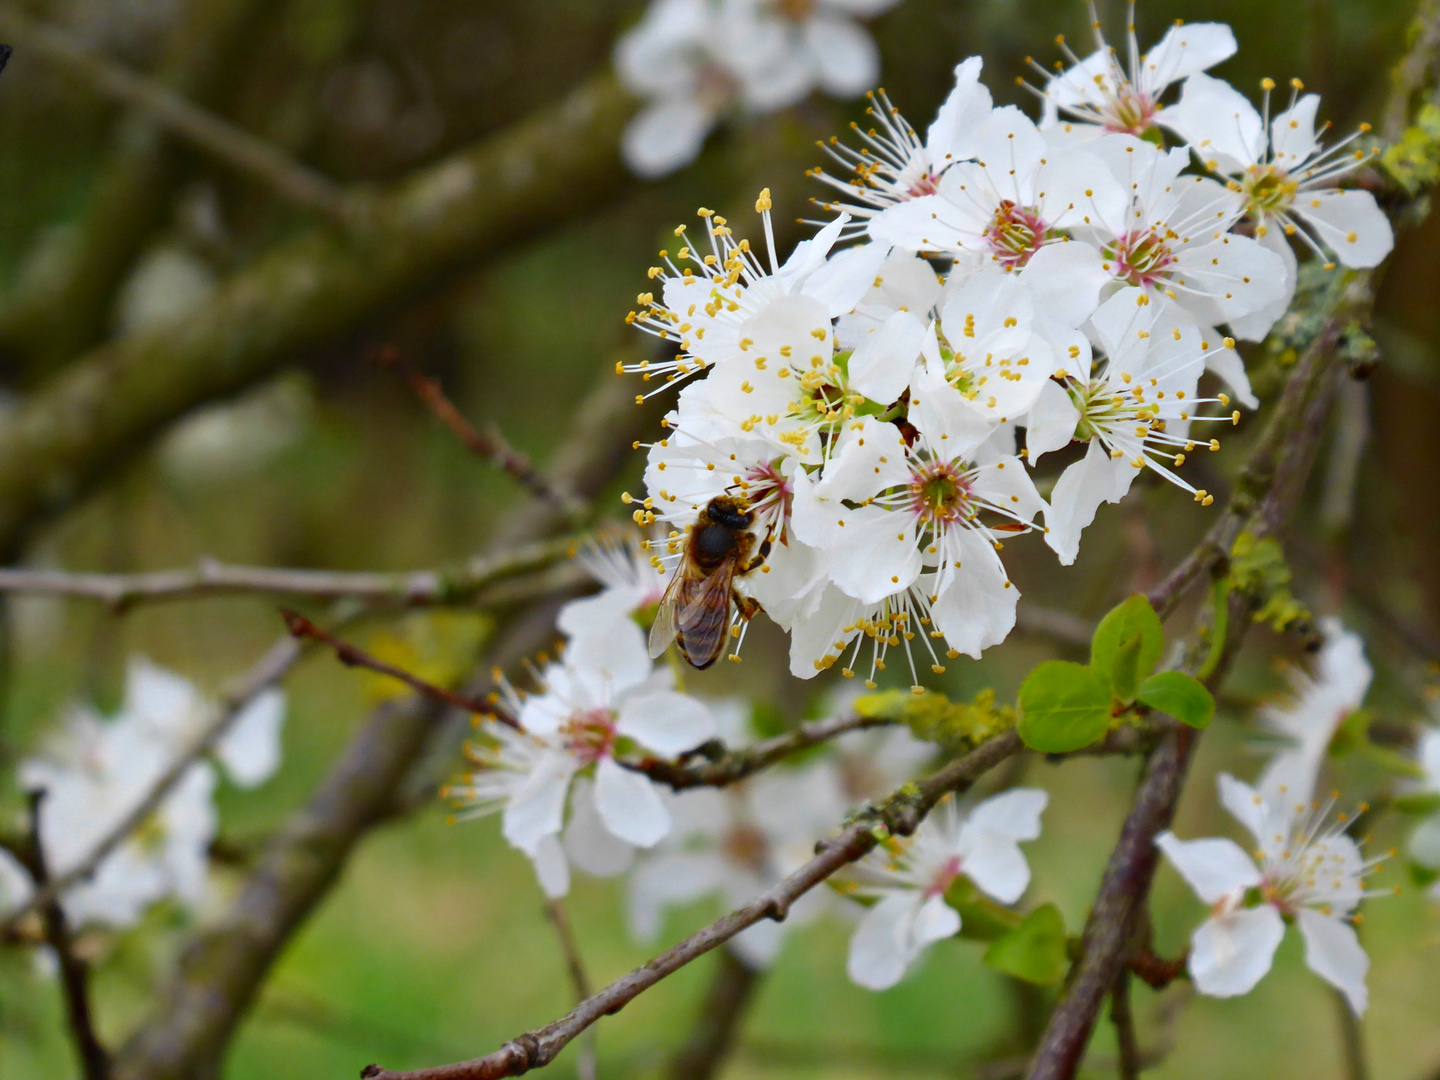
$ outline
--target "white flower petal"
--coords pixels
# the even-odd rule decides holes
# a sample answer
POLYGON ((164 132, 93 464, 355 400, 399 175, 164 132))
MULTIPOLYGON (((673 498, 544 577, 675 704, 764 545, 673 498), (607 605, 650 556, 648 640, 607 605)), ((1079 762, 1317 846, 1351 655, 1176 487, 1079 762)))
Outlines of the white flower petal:
POLYGON ((624 768, 608 757, 601 760, 596 767, 595 804, 605 827, 617 837, 639 847, 650 848, 670 832, 670 816, 652 782, 643 775, 624 768))
POLYGON ((672 756, 694 748, 714 737, 715 724, 710 712, 703 703, 687 695, 667 690, 626 696, 620 703, 617 731, 636 740, 649 749, 663 755, 672 756))
POLYGON ((1017 840, 1033 840, 1039 837, 1041 830, 1040 817, 1048 804, 1048 792, 1033 788, 1016 788, 984 800, 971 809, 966 819, 966 825, 980 828, 997 835, 1017 840))
POLYGON ((1172 83, 1204 71, 1235 54, 1237 47, 1233 33, 1227 25, 1219 23, 1186 23, 1171 28, 1156 46, 1147 53, 1142 62, 1141 82, 1145 88, 1156 95, 1172 83))
MULTIPOLYGON (((1082 414, 1063 387, 1051 380, 1047 380, 1028 416, 1026 434, 1027 459, 1033 464, 1043 454, 1068 446, 1073 439, 1082 414)), ((1089 376, 1088 363, 1083 371, 1071 373, 1084 378, 1089 376)))
POLYGON ((549 751, 539 756, 530 775, 505 806, 502 817, 502 835, 512 845, 529 854, 534 853, 543 837, 557 835, 561 830, 567 792, 577 764, 569 754, 559 751, 549 751))
POLYGON ((1342 918, 1332 915, 1328 916, 1307 907, 1299 911, 1297 919, 1305 944, 1306 963, 1309 968, 1343 993, 1357 1017, 1365 1012, 1368 1002, 1366 982, 1369 960, 1352 926, 1342 918))
POLYGON ((1328 191, 1302 191, 1297 195, 1293 210, 1317 233, 1322 244, 1331 249, 1342 264, 1354 268, 1369 268, 1378 265, 1391 251, 1394 241, 1392 227, 1370 192, 1361 190, 1332 190, 1328 191))
POLYGON ((570 877, 568 863, 560 842, 553 834, 540 839, 533 852, 528 855, 541 887, 549 899, 558 899, 567 895, 570 887, 570 877))
POLYGON ((253 787, 268 779, 278 767, 281 755, 280 733, 286 710, 285 694, 273 686, 256 695, 244 708, 225 737, 216 745, 216 754, 230 779, 241 788, 253 787))
POLYGON ((1269 904, 1207 919, 1192 936, 1188 968, 1198 990, 1209 996, 1228 997, 1246 994, 1270 970, 1275 952, 1284 936, 1284 922, 1279 913, 1269 904))
POLYGON ((623 133, 621 146, 624 160, 638 176, 649 179, 663 176, 688 164, 695 159, 703 145, 705 138, 716 122, 716 116, 712 109, 690 96, 658 100, 644 109, 629 122, 623 133))
POLYGON ((903 891, 884 896, 864 913, 851 939, 847 960, 847 973, 856 984, 874 990, 885 989, 899 982, 918 953, 915 947, 913 929, 921 902, 921 896, 919 892, 903 891))
POLYGON ((1258 162, 1264 149, 1264 124, 1253 105, 1228 83, 1197 72, 1186 80, 1180 100, 1164 109, 1157 115, 1157 123, 1175 132, 1191 145, 1197 156, 1207 163, 1213 161, 1222 169, 1239 170, 1258 162))
POLYGON ((628 869, 634 860, 634 847, 610 833, 600 818, 594 800, 594 784, 586 777, 576 779, 572 791, 570 820, 563 835, 563 847, 571 862, 587 873, 600 877, 614 876, 628 869))
POLYGON ((851 387, 871 399, 887 405, 897 399, 910 382, 927 332, 927 325, 909 311, 896 311, 876 330, 860 340, 850 358, 848 371, 851 387))
POLYGON ((1223 838, 1213 838, 1183 841, 1168 830, 1156 837, 1156 844, 1204 903, 1214 904, 1260 883, 1261 875, 1252 858, 1233 841, 1223 838))
POLYGON ((1259 841, 1264 841, 1267 807, 1263 798, 1255 789, 1224 772, 1216 776, 1221 804, 1259 841))
POLYGON ((805 22, 803 32, 807 52, 812 62, 819 85, 829 94, 844 98, 855 97, 874 87, 879 77, 880 69, 879 51, 868 32, 851 20, 816 14, 805 22))

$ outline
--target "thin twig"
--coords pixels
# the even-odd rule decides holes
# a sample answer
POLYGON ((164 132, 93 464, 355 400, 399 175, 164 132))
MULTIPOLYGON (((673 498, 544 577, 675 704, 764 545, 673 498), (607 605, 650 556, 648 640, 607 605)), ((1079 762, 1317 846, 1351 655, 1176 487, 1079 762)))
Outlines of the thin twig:
POLYGON ((1111 1018, 1116 1031, 1118 1051, 1118 1075, 1121 1080, 1138 1080, 1142 1067, 1142 1052, 1138 1043, 1130 995, 1130 975, 1128 971, 1123 971, 1117 979, 1111 993, 1111 1018))
POLYGON ((668 1069, 669 1080, 711 1080, 734 1048, 741 1021, 764 973, 744 963, 729 947, 717 950, 717 967, 694 1021, 689 1037, 672 1059, 668 1069))
POLYGON ((59 27, 32 19, 13 3, 0 4, 0 22, 26 46, 81 77, 101 94, 147 112, 166 129, 239 172, 263 184, 290 203, 320 214, 339 225, 351 225, 356 216, 357 199, 331 180, 286 155, 274 145, 201 108, 166 87, 90 51, 59 27))
POLYGON ((0 568, 0 593, 48 595, 97 600, 120 613, 139 602, 182 599, 227 594, 289 595, 323 599, 357 599, 368 603, 413 606, 441 603, 457 603, 477 597, 496 583, 549 567, 573 554, 578 539, 564 537, 530 544, 493 556, 476 558, 452 570, 427 570, 390 573, 357 572, 242 566, 204 559, 193 569, 178 569, 129 574, 115 574, 0 568))
POLYGON ((85 1080, 109 1080, 110 1056, 96 1034, 90 999, 88 969, 84 961, 76 955, 68 922, 58 896, 50 887, 51 881, 41 840, 40 816, 45 798, 45 791, 35 791, 30 796, 30 837, 28 866, 33 876, 39 901, 46 940, 55 956, 66 1005, 68 1023, 82 1067, 85 1080))
POLYGON ((758 742, 750 746, 727 752, 722 749, 710 757, 700 756, 705 748, 695 754, 675 761, 646 757, 638 759, 617 759, 621 765, 641 773, 678 791, 696 787, 723 786, 735 783, 792 755, 853 731, 892 725, 893 721, 871 717, 847 716, 800 724, 794 731, 758 742))
POLYGON ((143 798, 75 865, 38 888, 29 901, 10 913, 0 925, 0 937, 11 930, 29 913, 49 903, 75 884, 90 877, 105 859, 153 814, 199 759, 213 750, 229 731, 248 704, 261 692, 279 682, 300 657, 300 642, 283 637, 271 647, 258 663, 242 676, 232 690, 223 695, 220 710, 211 722, 154 782, 143 798))
MULTIPOLYGON (((561 900, 552 898, 547 904, 547 914, 554 929, 565 960, 577 1003, 582 1002, 591 995, 592 989, 575 939, 561 900)), ((598 1069, 594 1030, 586 1033, 581 1045, 577 1065, 578 1080, 594 1080, 598 1069)))
POLYGON ((533 495, 553 504, 571 521, 578 521, 585 513, 585 504, 572 494, 561 489, 535 467, 528 457, 510 445, 501 432, 492 425, 484 432, 478 431, 449 399, 438 381, 424 374, 396 348, 387 346, 375 351, 376 358, 399 373, 438 419, 453 431, 473 454, 493 463, 533 495))
POLYGON ((646 989, 765 918, 782 921, 795 901, 845 866, 861 858, 878 844, 877 826, 884 825, 894 835, 909 835, 944 793, 966 790, 973 782, 1021 748, 1018 735, 1012 730, 993 738, 915 785, 897 790, 879 809, 849 824, 837 838, 819 845, 819 854, 774 887, 607 986, 555 1022, 515 1038, 485 1058, 427 1069, 396 1072, 371 1064, 361 1074, 365 1080, 491 1080, 518 1075, 549 1063, 568 1043, 602 1017, 617 1012, 646 989))
POLYGON ((520 730, 518 719, 496 701, 459 692, 436 685, 410 672, 381 660, 332 633, 317 626, 308 619, 289 609, 281 608, 280 612, 290 634, 297 639, 310 639, 321 643, 333 650, 341 663, 347 666, 363 668, 398 680, 423 696, 442 704, 478 715, 489 716, 515 729, 520 730))

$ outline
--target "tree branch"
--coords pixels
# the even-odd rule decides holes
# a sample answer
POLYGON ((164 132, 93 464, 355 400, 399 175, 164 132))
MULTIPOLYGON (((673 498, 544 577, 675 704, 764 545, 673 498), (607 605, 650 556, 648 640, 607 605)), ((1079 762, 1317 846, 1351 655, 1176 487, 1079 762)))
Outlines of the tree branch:
MULTIPOLYGON (((150 116, 135 109, 117 124, 81 214, 65 235, 57 261, 48 242, 41 243, 15 284, 0 300, 0 341, 31 379, 99 340, 118 285, 172 208, 171 197, 184 175, 173 144, 150 116)), ((175 92, 202 104, 233 86, 239 61, 251 59, 257 17, 268 5, 259 0, 191 0, 183 5, 154 78, 175 92)))
POLYGON ((520 731, 519 720, 498 703, 478 695, 462 693, 439 686, 396 666, 380 660, 334 634, 319 627, 298 613, 283 608, 279 610, 292 637, 317 641, 332 649, 342 664, 366 669, 398 680, 422 696, 440 705, 456 708, 471 714, 490 717, 520 731))
POLYGON ((167 87, 91 51, 60 28, 28 17, 13 1, 0 4, 0 27, 37 53, 69 70, 103 95, 147 113, 169 132, 259 183, 292 204, 318 214, 339 225, 351 224, 359 207, 358 200, 334 182, 294 160, 269 143, 199 107, 167 87))
POLYGON ((41 839, 40 818, 45 792, 32 792, 30 803, 30 830, 28 866, 33 876, 46 939, 56 958, 72 1038, 79 1056, 85 1080, 109 1080, 110 1057, 96 1034, 90 1000, 88 967, 75 953, 68 921, 52 884, 41 839))
POLYGON ((529 544, 497 555, 477 557, 452 570, 427 570, 392 573, 358 572, 242 566, 204 559, 192 570, 161 570, 130 575, 0 568, 0 593, 53 595, 97 600, 119 613, 140 602, 240 594, 303 596, 315 599, 353 599, 379 605, 416 606, 439 603, 456 603, 472 599, 499 582, 546 568, 573 555, 578 538, 563 537, 529 544))
POLYGON ((863 857, 878 844, 877 825, 883 825, 894 835, 909 835, 944 793, 965 791, 973 782, 1021 748, 1019 737, 1013 730, 1002 733, 913 786, 899 789, 879 808, 848 825, 837 838, 819 845, 820 853, 773 888, 682 941, 664 953, 607 986, 555 1022, 515 1038, 487 1057, 440 1067, 409 1071, 393 1071, 371 1064, 360 1073, 365 1080, 488 1080, 516 1076, 549 1063, 566 1045, 603 1016, 617 1012, 646 989, 763 919, 784 920, 793 902, 845 866, 863 857))
POLYGON ((675 761, 647 757, 636 760, 616 759, 624 766, 670 786, 673 790, 710 786, 718 787, 735 783, 792 755, 853 731, 891 725, 893 721, 855 716, 849 716, 804 723, 791 732, 758 742, 750 746, 730 751, 721 750, 712 757, 701 756, 706 748, 675 761))
POLYGON ((620 132, 635 105, 607 73, 593 78, 557 104, 374 195, 366 228, 347 235, 316 229, 278 245, 226 282, 209 302, 175 323, 134 332, 89 353, 25 400, 0 429, 0 555, 14 551, 24 533, 40 519, 63 508, 170 422, 204 402, 233 393, 279 368, 305 348, 345 332, 496 248, 591 206, 617 188, 625 176, 618 154, 620 132))

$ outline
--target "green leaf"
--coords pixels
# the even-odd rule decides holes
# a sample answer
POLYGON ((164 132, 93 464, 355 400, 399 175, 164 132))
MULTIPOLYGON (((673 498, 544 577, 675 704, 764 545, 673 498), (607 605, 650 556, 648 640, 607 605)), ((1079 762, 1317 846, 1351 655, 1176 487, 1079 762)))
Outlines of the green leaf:
POLYGON ((1134 594, 1110 611, 1100 622, 1093 636, 1091 650, 1091 667, 1112 690, 1114 697, 1126 703, 1133 701, 1138 683, 1153 671, 1163 652, 1164 638, 1160 620, 1145 595, 1134 594))
POLYGON ((981 893, 970 879, 962 875, 958 877, 945 892, 945 902, 961 915, 961 928, 957 936, 964 939, 986 942, 994 941, 1020 926, 1024 919, 1022 914, 993 900, 981 893))
POLYGON ((1151 676, 1142 683, 1137 693, 1137 699, 1143 704, 1165 713, 1194 728, 1203 729, 1209 725, 1215 714, 1215 701, 1206 687, 1190 675, 1177 671, 1164 671, 1151 676))
POLYGON ((1019 979, 1041 985, 1054 985, 1062 979, 1068 966, 1067 943, 1063 918, 1055 904, 1045 904, 1029 914, 1021 925, 994 941, 983 957, 989 966, 1019 979))
POLYGON ((1077 750, 1099 739, 1110 725, 1112 697, 1110 689, 1097 673, 1087 666, 1072 662, 1055 660, 1042 663, 1024 681, 1019 693, 1020 716, 1017 729, 1026 745, 1041 752, 1060 753, 1077 750))

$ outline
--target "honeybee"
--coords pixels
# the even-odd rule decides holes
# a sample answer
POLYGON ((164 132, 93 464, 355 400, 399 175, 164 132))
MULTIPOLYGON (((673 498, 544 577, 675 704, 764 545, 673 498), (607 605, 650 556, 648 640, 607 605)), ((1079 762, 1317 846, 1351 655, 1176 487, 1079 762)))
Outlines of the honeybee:
POLYGON ((755 516, 744 499, 718 495, 707 504, 687 533, 682 558, 661 601, 649 637, 650 656, 659 657, 674 640, 682 656, 698 670, 711 666, 724 650, 733 604, 747 621, 761 608, 757 601, 740 595, 734 588, 734 578, 758 567, 769 554, 771 541, 768 536, 758 544, 751 531, 755 516))

